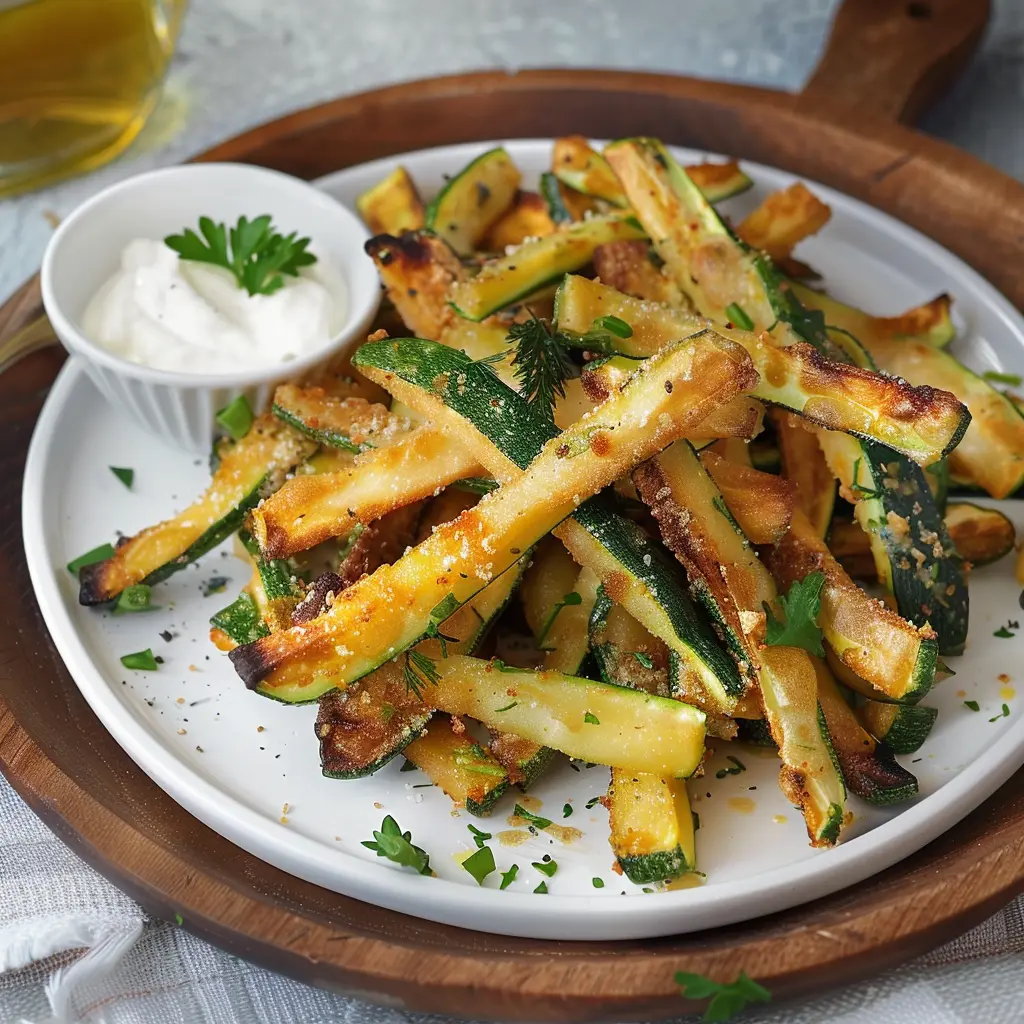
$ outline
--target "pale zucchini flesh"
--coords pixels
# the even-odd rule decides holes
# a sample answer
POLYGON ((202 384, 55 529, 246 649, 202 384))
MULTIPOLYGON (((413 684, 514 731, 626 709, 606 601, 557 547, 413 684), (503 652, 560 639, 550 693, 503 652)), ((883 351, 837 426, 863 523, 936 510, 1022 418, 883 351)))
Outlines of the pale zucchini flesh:
POLYGON ((542 671, 537 673, 501 668, 497 663, 456 656, 437 661, 438 683, 425 690, 426 702, 453 715, 467 715, 492 728, 498 728, 562 752, 571 757, 628 770, 688 778, 702 761, 704 745, 704 714, 690 705, 627 688, 542 671))

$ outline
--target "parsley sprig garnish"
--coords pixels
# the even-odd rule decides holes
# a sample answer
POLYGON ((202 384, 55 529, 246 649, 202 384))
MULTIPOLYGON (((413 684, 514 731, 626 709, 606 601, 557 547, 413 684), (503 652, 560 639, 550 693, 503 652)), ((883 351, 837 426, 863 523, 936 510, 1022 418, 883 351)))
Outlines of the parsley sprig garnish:
POLYGON ((822 631, 817 622, 821 601, 821 593, 825 580, 824 573, 817 571, 809 574, 801 581, 794 581, 790 587, 788 595, 779 595, 778 602, 783 618, 779 620, 770 608, 766 606, 767 617, 766 640, 767 645, 798 647, 823 658, 822 631))
POLYGON ((185 229, 182 234, 166 236, 163 242, 183 259, 219 266, 231 272, 240 286, 252 296, 273 294, 284 285, 284 275, 297 276, 300 269, 315 263, 318 258, 307 250, 311 238, 298 238, 295 231, 285 237, 273 228, 271 215, 262 215, 250 221, 242 216, 230 231, 224 223, 216 223, 209 217, 199 218, 199 229, 202 237, 190 228, 185 229))
POLYGON ((685 972, 676 972, 675 979, 685 997, 692 1000, 710 999, 703 1016, 704 1022, 720 1022, 730 1020, 750 1003, 766 1003, 771 1001, 771 993, 741 971, 736 981, 731 983, 719 983, 702 975, 685 972))
POLYGON ((378 857, 384 857, 400 865, 410 867, 423 875, 431 875, 432 871, 429 864, 429 858, 425 851, 411 843, 411 832, 403 832, 393 817, 389 815, 383 819, 380 831, 373 831, 374 840, 361 842, 363 846, 376 852, 378 857))
POLYGON ((557 335, 546 321, 532 315, 528 321, 511 325, 507 339, 515 349, 511 365, 523 396, 531 408, 537 411, 548 421, 553 423, 555 400, 565 395, 564 384, 574 373, 574 367, 557 335))

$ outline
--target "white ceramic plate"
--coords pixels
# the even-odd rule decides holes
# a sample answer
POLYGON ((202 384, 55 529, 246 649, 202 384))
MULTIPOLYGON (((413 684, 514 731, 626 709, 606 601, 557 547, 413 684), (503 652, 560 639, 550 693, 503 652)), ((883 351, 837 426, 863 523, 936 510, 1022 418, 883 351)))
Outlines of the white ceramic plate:
MULTIPOLYGON (((180 509, 207 485, 207 467, 145 435, 103 401, 73 360, 55 383, 35 431, 26 471, 23 509, 25 545, 36 594, 55 643, 91 707, 130 756, 172 797, 210 827, 256 856, 304 879, 378 905, 433 920, 503 934, 552 939, 631 939, 714 927, 781 910, 857 883, 909 855, 954 825, 1024 763, 1024 716, 1010 691, 1020 681, 1024 636, 997 640, 992 633, 1009 620, 1024 619, 1010 557, 972 575, 970 639, 965 657, 949 660, 956 673, 925 700, 941 709, 937 724, 921 752, 903 760, 920 779, 921 797, 896 811, 876 810, 851 797, 855 822, 845 842, 830 852, 809 849, 801 817, 787 804, 776 785, 777 761, 748 748, 736 749, 748 770, 717 780, 722 750, 690 788, 700 819, 697 846, 703 886, 650 894, 613 872, 606 811, 592 800, 606 790, 607 770, 559 764, 531 792, 534 810, 583 834, 568 845, 543 833, 516 847, 491 842, 500 871, 518 863, 518 880, 501 892, 497 872, 480 888, 455 858, 474 849, 468 824, 499 834, 515 800, 506 796, 491 820, 460 813, 417 772, 402 773, 400 757, 370 779, 340 783, 320 776, 313 707, 290 708, 249 694, 207 638, 207 618, 235 596, 247 573, 226 548, 155 589, 161 611, 117 617, 77 606, 77 586, 64 567, 70 559, 123 531, 130 534, 180 509), (360 845, 389 813, 429 852, 438 878, 424 878, 379 859, 360 845), (157 673, 127 672, 118 657, 150 646, 166 660, 157 673), (559 863, 546 897, 531 892, 546 877, 530 866, 546 853, 559 863), (135 468, 136 484, 129 493, 108 469, 111 465, 135 468), (204 597, 203 584, 216 576, 228 577, 224 592, 204 597), (968 711, 963 700, 977 700, 982 711, 968 711), (990 722, 1006 702, 1011 714, 990 722)), ((944 291, 953 293, 960 336, 956 352, 975 368, 1024 372, 1024 323, 1006 300, 961 262, 916 232, 865 205, 821 186, 813 186, 834 212, 822 235, 802 245, 799 255, 821 270, 835 295, 879 313, 895 313, 944 291)), ((474 144, 409 154, 401 160, 428 195, 486 145, 474 144)), ((390 158, 324 178, 322 187, 347 203, 395 164, 390 158)), ((757 188, 725 206, 736 217, 793 178, 777 170, 748 165, 757 188)), ((550 164, 549 142, 516 140, 506 145, 529 181, 550 164)), ((1010 501, 1000 506, 1024 529, 1024 506, 1010 501)), ((684 162, 704 155, 678 151, 684 162)))

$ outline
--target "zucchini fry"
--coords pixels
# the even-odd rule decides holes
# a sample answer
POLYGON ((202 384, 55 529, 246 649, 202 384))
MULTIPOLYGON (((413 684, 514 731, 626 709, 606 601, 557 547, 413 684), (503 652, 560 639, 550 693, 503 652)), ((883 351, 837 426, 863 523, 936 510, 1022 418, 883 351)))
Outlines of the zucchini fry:
POLYGON ((357 210, 372 233, 398 235, 404 232, 418 230, 425 226, 425 210, 415 185, 405 168, 399 164, 394 171, 377 184, 359 196, 356 201, 357 210))
MULTIPOLYGON (((695 613, 660 546, 634 524, 614 513, 602 498, 579 506, 573 517, 554 530, 578 563, 595 571, 611 597, 676 652, 680 660, 680 674, 686 675, 686 694, 706 709, 722 713, 732 708, 746 688, 733 662, 720 650, 711 631, 695 613)), ((440 427, 451 432, 500 480, 515 479, 556 431, 538 419, 520 396, 502 387, 484 367, 469 363, 449 351, 442 364, 434 363, 446 351, 439 346, 417 359, 397 354, 394 342, 364 347, 359 358, 365 374, 386 384, 398 398, 440 427), (376 368, 365 365, 372 358, 376 368)), ((672 393, 661 383, 644 412, 644 434, 650 433, 649 423, 663 427, 658 411, 668 403, 672 408, 700 416, 710 382, 693 380, 682 394, 672 382, 672 393)), ((611 407, 665 365, 678 345, 647 362, 603 405, 569 429, 573 432, 589 432, 611 407)), ((740 350, 730 347, 731 373, 722 363, 718 371, 726 377, 714 400, 727 402, 731 390, 741 386, 740 377, 749 370, 740 350)), ((575 445, 563 449, 575 462, 575 445)))
POLYGON ((451 178, 426 208, 426 228, 444 240, 460 256, 471 256, 493 224, 508 210, 517 192, 521 179, 520 173, 504 149, 499 147, 482 154, 451 178))
POLYGON ((510 785, 509 773, 490 753, 462 731, 457 731, 453 720, 435 716, 423 733, 405 748, 404 752, 407 759, 419 768, 452 800, 456 807, 464 807, 470 813, 477 816, 488 816, 510 785))
POLYGON ((916 627, 868 595, 848 576, 802 512, 796 509, 790 530, 778 543, 768 557, 769 564, 780 585, 787 586, 813 572, 823 572, 826 581, 821 594, 820 624, 826 640, 835 655, 853 676, 843 676, 869 697, 913 704, 928 692, 934 680, 938 653, 935 632, 929 627, 916 627))
POLYGON ((778 440, 784 476, 794 484, 797 503, 820 538, 826 537, 832 517, 836 495, 836 481, 822 452, 815 432, 807 427, 802 418, 774 409, 769 415, 778 440))
POLYGON ((818 697, 832 744, 846 784, 850 791, 873 805, 888 806, 915 798, 918 794, 918 782, 915 776, 896 761, 893 750, 865 731, 851 707, 847 704, 824 662, 814 658, 818 687, 818 697))
POLYGON ((796 182, 785 189, 772 193, 736 227, 736 234, 751 248, 764 251, 776 262, 787 259, 800 241, 820 231, 830 219, 831 209, 816 197, 802 182, 796 182))
POLYGON ((357 523, 368 524, 394 510, 425 498, 458 479, 484 475, 475 459, 465 452, 461 445, 425 424, 390 446, 369 450, 358 456, 350 468, 338 472, 295 476, 251 512, 250 527, 266 557, 289 557, 334 537, 347 536, 357 523))
POLYGON ((435 663, 436 683, 424 689, 426 703, 454 715, 465 715, 579 759, 640 772, 688 778, 700 765, 704 751, 704 713, 692 706, 639 691, 550 672, 533 672, 506 669, 497 662, 451 655, 435 663))
MULTIPOLYGON (((743 351, 710 333, 688 340, 649 361, 619 394, 544 446, 518 480, 483 497, 479 505, 437 531, 391 566, 384 566, 346 591, 327 613, 310 623, 230 652, 235 668, 250 687, 290 702, 315 699, 331 689, 346 686, 405 649, 430 630, 443 609, 450 614, 595 493, 705 417, 711 408, 751 385, 755 376, 743 351)), ((539 439, 535 417, 521 412, 521 399, 480 366, 444 345, 414 339, 365 344, 356 356, 361 372, 389 387, 398 399, 413 407, 423 391, 401 379, 404 373, 433 390, 443 381, 447 397, 463 388, 465 401, 475 409, 475 419, 498 419, 508 440, 539 439), (492 405, 488 395, 504 395, 492 405)), ((436 399, 439 426, 454 415, 436 399)), ((505 457, 507 480, 518 467, 505 457)))
POLYGON ((612 770, 607 799, 610 825, 610 843, 623 873, 631 882, 641 885, 674 878, 696 869, 694 823, 684 780, 634 773, 617 768, 612 770))
POLYGON ((670 270, 699 312, 718 321, 741 321, 761 332, 761 339, 791 348, 807 343, 823 360, 822 369, 848 364, 848 372, 859 371, 861 408, 879 426, 880 441, 859 440, 837 431, 838 423, 825 423, 818 440, 846 499, 856 504, 857 521, 872 529, 872 547, 880 577, 893 596, 900 614, 916 624, 935 626, 942 653, 960 653, 967 631, 968 599, 964 577, 921 467, 938 460, 959 444, 970 421, 970 413, 952 394, 929 387, 914 388, 899 379, 878 374, 870 355, 853 336, 827 331, 824 316, 807 310, 764 254, 756 254, 733 236, 660 143, 654 140, 623 140, 605 151, 636 211, 670 270), (922 572, 934 586, 920 586, 922 572))
MULTIPOLYGON (((916 388, 866 369, 824 358, 813 346, 798 341, 788 345, 773 344, 770 337, 719 325, 729 320, 721 309, 715 330, 745 348, 762 378, 752 394, 763 401, 799 413, 822 426, 878 441, 924 462, 934 462, 959 441, 970 415, 952 395, 928 387, 916 388)), ((666 344, 699 329, 707 321, 683 311, 626 296, 604 285, 571 274, 565 278, 556 298, 555 313, 558 330, 585 349, 599 350, 599 341, 587 335, 597 317, 612 315, 624 320, 633 331, 629 339, 608 335, 605 350, 641 358, 652 355, 666 344)))
POLYGON ((425 232, 407 232, 397 236, 386 234, 378 235, 365 243, 365 251, 374 261, 392 303, 411 333, 436 340, 455 315, 447 303, 448 291, 464 274, 459 258, 442 239, 425 232))
POLYGON ((237 442, 223 442, 218 446, 219 465, 203 495, 176 517, 144 530, 121 543, 110 559, 84 567, 80 572, 80 604, 95 605, 114 599, 128 586, 140 583, 153 584, 164 580, 211 550, 239 529, 247 513, 263 496, 279 487, 285 475, 314 450, 315 445, 269 413, 256 419, 246 436, 237 442))
POLYGON ((1024 416, 1011 399, 979 375, 970 370, 937 345, 918 336, 893 337, 891 321, 879 321, 842 304, 821 293, 800 289, 794 285, 794 290, 809 307, 823 311, 829 324, 852 332, 854 327, 860 328, 859 338, 880 367, 913 383, 928 383, 953 393, 971 412, 971 421, 960 443, 949 455, 950 470, 955 474, 969 479, 995 498, 1005 498, 1024 485, 1024 416))
POLYGON ((733 461, 709 448, 700 452, 700 460, 721 493, 727 508, 749 541, 756 545, 775 544, 789 528, 795 504, 795 494, 793 484, 784 478, 760 471, 733 461))

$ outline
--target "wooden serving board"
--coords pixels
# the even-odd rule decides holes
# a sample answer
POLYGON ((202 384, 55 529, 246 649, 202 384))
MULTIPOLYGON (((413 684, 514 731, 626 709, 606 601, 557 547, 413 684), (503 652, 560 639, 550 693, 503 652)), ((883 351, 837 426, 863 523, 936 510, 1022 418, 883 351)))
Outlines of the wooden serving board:
MULTIPOLYGON (((0 377, 0 580, 0 770, 62 840, 159 918, 183 917, 186 928, 231 952, 316 985, 405 1008, 496 1020, 579 1021, 655 1020, 693 1010, 672 981, 677 969, 731 981, 743 969, 783 1000, 852 981, 907 960, 972 927, 1024 890, 1024 772, 1019 774, 951 833, 880 876, 821 901, 750 923, 676 938, 614 943, 528 941, 461 930, 384 911, 293 878, 243 852, 195 820, 150 782, 103 729, 60 662, 33 598, 21 543, 20 482, 33 425, 62 358, 53 349, 31 355, 0 377)), ((1021 306, 1024 280, 1016 271, 1024 225, 1024 187, 955 148, 903 127, 950 82, 970 54, 988 17, 986 0, 847 0, 839 11, 822 63, 801 95, 638 73, 567 71, 471 74, 391 87, 306 110, 231 140, 202 158, 260 163, 309 178, 358 162, 413 148, 502 136, 655 134, 670 142, 776 165, 858 196, 915 226, 965 259, 1021 306)), ((0 349, 42 313, 36 278, 0 308, 0 349)))

